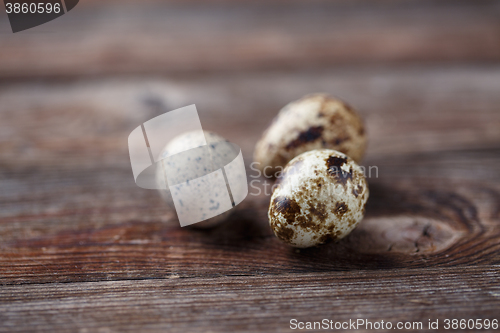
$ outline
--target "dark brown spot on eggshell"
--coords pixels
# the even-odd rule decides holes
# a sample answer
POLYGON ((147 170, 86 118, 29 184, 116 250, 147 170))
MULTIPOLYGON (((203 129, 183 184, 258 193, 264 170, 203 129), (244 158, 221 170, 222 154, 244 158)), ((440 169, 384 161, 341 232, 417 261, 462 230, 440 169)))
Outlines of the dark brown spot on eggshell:
POLYGON ((318 229, 318 225, 314 222, 313 223, 312 219, 302 215, 301 215, 296 218, 296 223, 294 224, 302 228, 307 229, 313 230, 313 231, 318 229))
POLYGON ((340 218, 346 213, 349 211, 349 210, 345 203, 343 202, 337 202, 335 206, 333 211, 336 216, 340 218))
POLYGON ((361 194, 363 191, 363 187, 360 185, 358 185, 357 188, 353 188, 352 191, 353 195, 355 195, 356 199, 360 193, 361 194))
POLYGON ((332 232, 322 235, 319 239, 320 244, 324 244, 333 241, 337 241, 340 234, 340 231, 332 231, 332 232))
POLYGON ((327 171, 328 174, 336 179, 338 183, 339 183, 345 187, 348 181, 351 180, 352 182, 353 174, 352 166, 349 171, 350 172, 345 172, 341 167, 347 162, 347 158, 334 156, 330 156, 326 161, 327 171))
POLYGON ((330 234, 325 234, 323 235, 319 238, 320 245, 321 244, 323 244, 329 242, 333 239, 333 236, 330 234))
POLYGON ((292 149, 296 148, 308 143, 313 142, 320 138, 323 132, 324 128, 321 126, 313 126, 315 127, 310 127, 308 130, 300 132, 297 138, 286 145, 285 149, 289 150, 292 149))
POLYGON ((329 156, 326 162, 327 169, 331 169, 336 168, 336 170, 340 170, 341 166, 345 164, 347 162, 347 158, 335 156, 329 156))
POLYGON ((281 227, 281 228, 276 229, 275 233, 277 237, 286 242, 289 243, 292 241, 295 236, 295 232, 290 228, 285 227, 281 227))
POLYGON ((316 216, 321 219, 323 219, 326 217, 327 213, 326 209, 326 205, 322 203, 316 203, 315 205, 313 204, 309 204, 309 210, 311 214, 316 216))
POLYGON ((286 197, 280 196, 281 197, 276 197, 273 201, 272 209, 276 212, 282 215, 287 221, 292 222, 295 220, 295 216, 301 212, 300 206, 292 199, 286 197))

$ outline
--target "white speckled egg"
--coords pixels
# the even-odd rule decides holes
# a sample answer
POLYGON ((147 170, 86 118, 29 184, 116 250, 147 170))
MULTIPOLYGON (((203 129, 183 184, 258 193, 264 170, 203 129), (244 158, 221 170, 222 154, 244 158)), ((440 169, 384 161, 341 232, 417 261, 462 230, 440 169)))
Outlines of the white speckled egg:
POLYGON ((257 144, 254 153, 254 159, 261 171, 267 167, 265 176, 272 177, 277 173, 293 158, 306 151, 324 148, 337 150, 349 156, 355 161, 359 163, 364 155, 366 144, 365 128, 362 121, 354 109, 345 103, 326 94, 311 94, 289 104, 282 109, 257 144))
POLYGON ((369 196, 368 186, 362 169, 349 156, 334 150, 320 149, 304 153, 296 157, 289 162, 278 179, 272 195, 268 215, 271 228, 277 237, 284 242, 295 247, 304 248, 315 246, 331 240, 339 240, 351 232, 363 218, 365 213, 365 206, 369 196))
MULTIPOLYGON (((234 153, 232 145, 223 143, 229 143, 226 139, 210 131, 191 131, 180 135, 171 140, 164 148, 160 154, 160 159, 170 155, 178 154, 191 147, 203 146, 206 140, 208 147, 209 157, 212 163, 216 164, 223 160, 228 156, 232 156, 234 153)), ((201 170, 207 166, 207 156, 196 156, 188 162, 187 161, 182 165, 177 166, 181 173, 179 178, 183 178, 183 172, 189 175, 198 173, 202 175, 206 173, 201 170)), ((226 220, 233 210, 229 210, 221 214, 197 223, 190 225, 190 227, 197 228, 209 228, 214 227, 226 220)), ((172 197, 168 189, 159 190, 160 194, 164 200, 173 210, 174 208, 172 197)), ((160 173, 164 171, 159 167, 156 171, 156 181, 161 187, 164 183, 164 178, 160 173)), ((196 193, 196 188, 192 190, 196 193)), ((215 201, 213 205, 218 205, 215 201)))

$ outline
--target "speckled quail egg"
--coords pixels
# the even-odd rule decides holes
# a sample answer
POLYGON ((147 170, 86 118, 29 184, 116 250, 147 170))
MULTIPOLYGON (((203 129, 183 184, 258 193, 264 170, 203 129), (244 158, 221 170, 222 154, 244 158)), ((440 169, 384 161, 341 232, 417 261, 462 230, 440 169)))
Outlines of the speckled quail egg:
POLYGON ((331 240, 339 240, 349 234, 363 218, 365 213, 365 206, 369 196, 369 192, 363 169, 346 155, 334 150, 321 149, 310 151, 297 156, 288 163, 283 172, 277 180, 271 199, 268 215, 271 228, 277 237, 284 242, 298 248, 305 248, 319 245, 331 240))
MULTIPOLYGON (((222 165, 221 160, 225 161, 227 156, 232 156, 234 153, 233 148, 226 139, 212 132, 198 130, 200 131, 190 131, 182 134, 174 138, 165 146, 160 154, 159 159, 181 153, 192 147, 199 147, 204 146, 206 141, 207 150, 200 150, 200 156, 193 156, 189 162, 185 159, 181 160, 181 165, 177 165, 176 168, 181 173, 176 176, 188 179, 197 173, 200 177, 208 172, 202 170, 207 167, 207 160, 212 164, 217 164, 222 165), (183 173, 187 173, 185 177, 183 173)), ((163 189, 159 190, 161 196, 171 209, 175 208, 170 190, 164 186, 165 182, 162 172, 165 171, 161 168, 156 168, 156 181, 163 189)), ((216 226, 225 221, 233 210, 229 210, 221 214, 189 226, 193 228, 211 228, 216 226)), ((203 195, 203 193, 199 193, 197 189, 193 188, 193 195, 203 195)), ((190 212, 178 212, 177 213, 185 214, 190 212)), ((212 202, 215 207, 217 202, 212 202)), ((212 207, 205 207, 208 210, 212 207)), ((226 185, 224 183, 224 192, 226 185)))
POLYGON ((326 94, 311 94, 288 104, 278 114, 257 144, 254 153, 254 159, 261 171, 267 177, 276 176, 291 159, 306 151, 324 148, 336 150, 346 154, 359 163, 364 154, 366 146, 366 139, 364 126, 362 120, 352 107, 341 101, 326 94))

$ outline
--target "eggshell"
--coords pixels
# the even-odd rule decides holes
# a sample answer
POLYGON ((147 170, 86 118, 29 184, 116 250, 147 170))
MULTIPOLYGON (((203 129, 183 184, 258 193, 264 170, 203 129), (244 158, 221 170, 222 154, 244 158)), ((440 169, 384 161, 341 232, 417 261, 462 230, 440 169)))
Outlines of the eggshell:
POLYGON ((306 151, 324 148, 336 150, 346 154, 359 163, 364 155, 366 144, 365 130, 362 120, 351 106, 326 94, 312 94, 304 97, 285 106, 279 113, 257 144, 254 153, 254 160, 257 166, 266 177, 275 177, 291 159, 306 151))
MULTIPOLYGON (((189 147, 196 147, 202 146, 206 143, 209 147, 210 159, 213 164, 219 163, 220 160, 224 160, 228 156, 233 154, 232 147, 226 139, 210 131, 191 131, 180 135, 171 140, 165 147, 160 154, 160 159, 170 155, 181 153, 189 147)), ((200 175, 205 173, 201 170, 207 166, 207 156, 203 156, 203 161, 200 155, 199 159, 194 159, 188 163, 178 166, 180 174, 176 175, 180 178, 184 178, 184 174, 191 175, 201 171, 200 175)), ((191 225, 188 227, 201 229, 214 227, 225 221, 232 212, 231 209, 219 215, 191 225)), ((175 209, 170 191, 166 188, 159 190, 161 196, 171 209, 175 209)), ((161 175, 162 169, 158 168, 156 174, 156 182, 162 185, 164 184, 164 177, 161 175)), ((197 189, 193 188, 193 196, 198 192, 197 189)), ((213 205, 217 205, 216 201, 213 205)))
POLYGON ((284 242, 295 247, 305 248, 322 244, 332 240, 337 241, 349 234, 363 218, 365 213, 365 206, 369 196, 368 186, 362 169, 350 157, 335 150, 321 149, 307 152, 296 157, 290 161, 279 178, 272 194, 268 215, 271 228, 277 237, 284 242))

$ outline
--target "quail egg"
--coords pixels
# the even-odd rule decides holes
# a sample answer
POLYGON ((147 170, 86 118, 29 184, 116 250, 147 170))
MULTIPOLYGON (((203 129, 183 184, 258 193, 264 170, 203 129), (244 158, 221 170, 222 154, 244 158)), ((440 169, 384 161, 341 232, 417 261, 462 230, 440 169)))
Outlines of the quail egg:
POLYGON ((346 154, 359 163, 363 156, 366 146, 365 129, 362 120, 353 108, 342 101, 325 94, 312 94, 290 103, 282 109, 265 132, 257 144, 254 153, 254 160, 262 173, 268 178, 276 176, 292 158, 306 151, 323 148, 336 150, 346 154))
POLYGON ((296 157, 289 162, 277 181, 272 195, 268 214, 270 225, 275 235, 284 242, 295 247, 304 248, 319 245, 331 240, 339 240, 349 234, 363 218, 365 213, 365 206, 369 196, 369 192, 363 169, 359 166, 348 156, 338 151, 326 149, 319 149, 306 152, 296 157))
MULTIPOLYGON (((205 146, 205 141, 207 149, 201 150, 191 150, 193 155, 199 152, 200 156, 193 156, 186 159, 179 159, 182 165, 175 166, 177 172, 176 176, 181 179, 189 179, 196 175, 201 176, 207 173, 205 168, 217 165, 222 165, 221 161, 226 160, 228 156, 234 155, 233 146, 231 146, 227 140, 213 132, 200 130, 186 132, 172 139, 164 148, 160 154, 159 159, 181 153, 192 147, 198 147, 205 146)), ((160 188, 159 192, 161 196, 171 209, 175 208, 171 193, 165 182, 164 173, 164 168, 158 167, 156 170, 156 181, 160 188)), ((226 220, 233 210, 228 210, 221 214, 189 226, 193 228, 211 228, 216 226, 226 220)), ((197 188, 192 189, 193 195, 201 196, 205 194, 199 192, 197 188)), ((215 197, 212 201, 214 206, 218 206, 215 197)), ((226 185, 224 182, 221 191, 226 191, 226 185)), ((206 209, 207 211, 213 207, 201 207, 201 209, 206 209)), ((188 214, 191 212, 178 212, 177 213, 188 214)), ((188 180, 185 186, 191 186, 188 180)))

